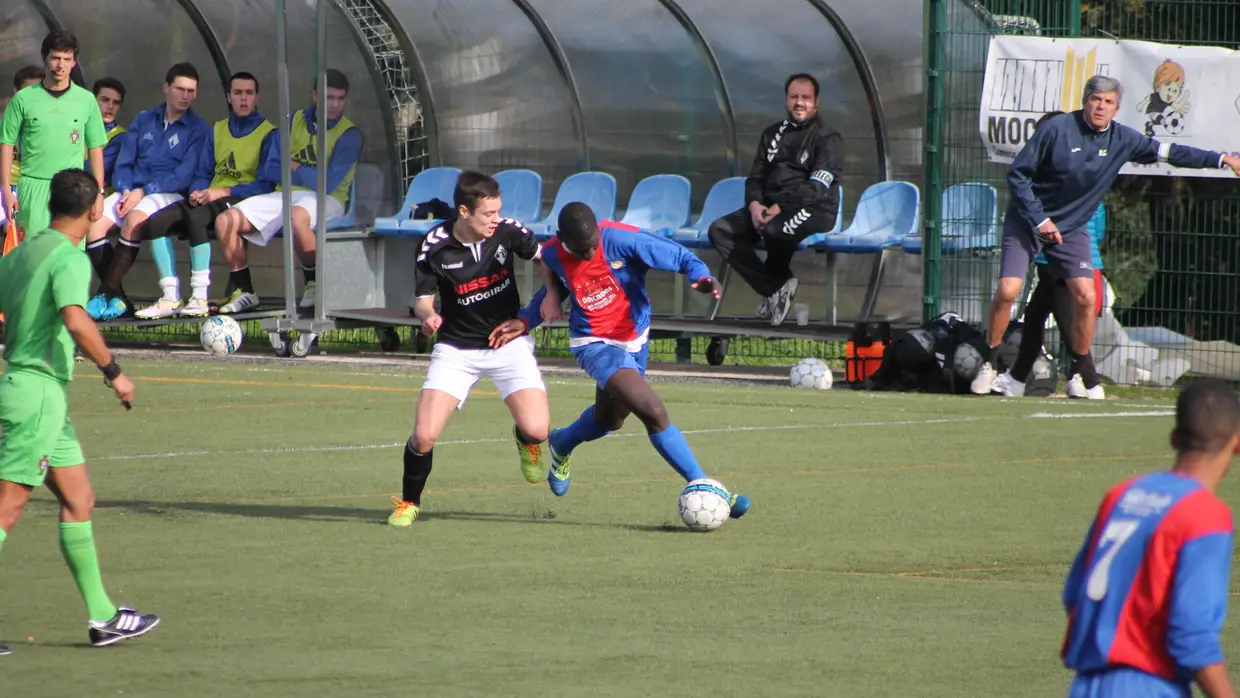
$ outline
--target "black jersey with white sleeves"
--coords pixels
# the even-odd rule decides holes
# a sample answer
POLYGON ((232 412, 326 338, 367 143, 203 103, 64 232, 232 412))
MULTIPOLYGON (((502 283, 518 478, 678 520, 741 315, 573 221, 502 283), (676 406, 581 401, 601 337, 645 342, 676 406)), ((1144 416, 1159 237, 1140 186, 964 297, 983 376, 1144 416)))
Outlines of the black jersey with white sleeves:
POLYGON ((440 295, 443 322, 439 330, 439 341, 459 349, 489 349, 489 335, 494 328, 503 322, 515 318, 522 307, 514 272, 514 256, 529 260, 539 257, 540 246, 531 232, 520 221, 502 218, 493 235, 476 243, 462 243, 451 232, 457 217, 452 217, 429 231, 422 244, 417 261, 416 296, 421 297, 440 295))

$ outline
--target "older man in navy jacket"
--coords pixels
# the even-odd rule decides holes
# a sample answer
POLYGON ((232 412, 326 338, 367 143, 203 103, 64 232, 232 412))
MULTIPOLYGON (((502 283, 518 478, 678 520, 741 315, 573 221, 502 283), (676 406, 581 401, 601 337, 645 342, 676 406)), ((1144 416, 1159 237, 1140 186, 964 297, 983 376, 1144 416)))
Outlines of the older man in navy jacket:
POLYGON ((971 386, 973 394, 990 394, 996 376, 995 352, 1010 321, 1011 308, 1021 290, 1032 259, 1042 250, 1054 275, 1066 281, 1077 307, 1069 339, 1068 397, 1099 399, 1105 396, 1096 374, 1090 354, 1096 317, 1092 310, 1095 304, 1094 269, 1086 225, 1124 165, 1130 162, 1149 164, 1164 162, 1183 168, 1229 168, 1240 175, 1240 157, 1158 141, 1113 120, 1122 99, 1123 89, 1118 80, 1098 74, 1087 81, 1083 94, 1082 109, 1050 119, 1035 132, 1007 170, 1011 201, 1005 215, 1002 239, 1001 278, 991 306, 988 330, 989 355, 971 386))

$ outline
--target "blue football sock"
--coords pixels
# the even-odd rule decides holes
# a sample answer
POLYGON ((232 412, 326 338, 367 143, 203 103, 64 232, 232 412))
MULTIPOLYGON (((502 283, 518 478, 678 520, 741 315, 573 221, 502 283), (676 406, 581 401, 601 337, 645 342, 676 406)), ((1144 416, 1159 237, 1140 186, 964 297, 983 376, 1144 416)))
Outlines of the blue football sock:
POLYGON ((687 441, 675 425, 670 425, 661 432, 649 435, 650 441, 662 457, 688 482, 706 477, 687 441))
POLYGON ((176 276, 175 259, 175 252, 173 242, 170 237, 165 236, 150 241, 149 245, 161 279, 176 276))
POLYGON ((209 243, 204 243, 190 248, 191 271, 205 271, 210 269, 211 249, 209 243))
POLYGON ((549 441, 556 454, 567 457, 581 443, 596 440, 605 436, 611 432, 597 422, 594 417, 594 406, 592 405, 581 413, 578 419, 566 427, 555 432, 549 441))

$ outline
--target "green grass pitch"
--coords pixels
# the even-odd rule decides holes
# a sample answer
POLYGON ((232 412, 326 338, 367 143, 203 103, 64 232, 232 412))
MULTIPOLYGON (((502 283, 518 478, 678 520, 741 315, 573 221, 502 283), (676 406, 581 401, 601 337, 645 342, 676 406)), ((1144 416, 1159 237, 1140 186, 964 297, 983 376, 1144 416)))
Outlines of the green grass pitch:
MULTIPOLYGON (((289 365, 128 362, 139 391, 132 413, 120 409, 93 371, 83 368, 72 388, 72 412, 99 493, 94 525, 106 585, 115 601, 164 617, 153 634, 107 650, 86 647, 85 611, 56 545, 56 507, 46 490, 37 494, 0 555, 0 640, 15 647, 0 663, 0 695, 7 696, 745 696, 1057 696, 1071 680, 1057 660, 1064 622, 1059 586, 1104 490, 1123 477, 1169 465, 1170 398, 1083 402, 985 399, 663 383, 656 386, 709 474, 754 500, 750 515, 707 535, 687 532, 675 512, 681 480, 658 458, 635 419, 621 433, 577 450, 570 494, 561 500, 521 479, 507 411, 485 380, 442 436, 421 517, 410 530, 383 525, 400 482, 401 448, 412 427, 420 374, 289 365)), ((589 382, 548 377, 554 424, 563 425, 586 406, 594 391, 589 382)), ((1234 622, 1225 633, 1226 650, 1240 649, 1234 622)), ((1238 495, 1234 478, 1220 492, 1229 501, 1238 495)))

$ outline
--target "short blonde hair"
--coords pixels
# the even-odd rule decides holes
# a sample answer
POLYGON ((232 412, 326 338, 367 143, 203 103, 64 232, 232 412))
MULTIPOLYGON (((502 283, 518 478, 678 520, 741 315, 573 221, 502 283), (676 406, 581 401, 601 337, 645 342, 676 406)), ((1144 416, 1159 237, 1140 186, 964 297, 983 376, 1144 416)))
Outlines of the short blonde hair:
POLYGON ((1167 58, 1154 72, 1153 86, 1156 90, 1169 83, 1174 82, 1179 82, 1182 86, 1186 79, 1185 73, 1183 67, 1167 58))

